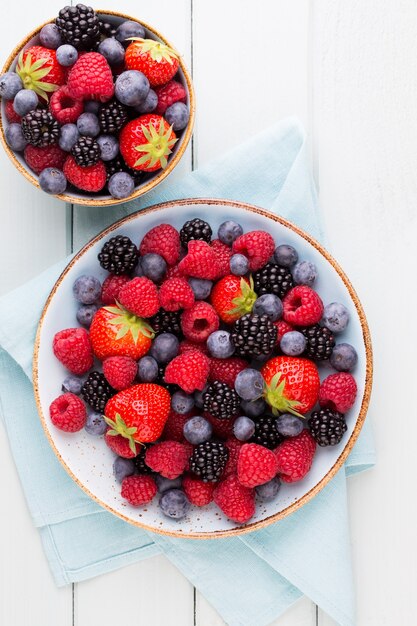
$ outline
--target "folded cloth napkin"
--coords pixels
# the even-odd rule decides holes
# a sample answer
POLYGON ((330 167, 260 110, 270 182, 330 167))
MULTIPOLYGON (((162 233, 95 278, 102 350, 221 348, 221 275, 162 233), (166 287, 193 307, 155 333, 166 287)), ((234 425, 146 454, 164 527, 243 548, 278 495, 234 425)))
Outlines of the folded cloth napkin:
MULTIPOLYGON (((31 366, 34 337, 41 309, 54 282, 67 263, 66 259, 0 300, 0 410, 22 485, 34 523, 39 529, 47 558, 57 585, 80 581, 163 552, 207 598, 230 626, 264 626, 275 619, 304 593, 343 626, 354 625, 354 598, 349 549, 349 535, 345 476, 371 467, 376 459, 368 420, 345 466, 315 498, 295 513, 273 525, 240 537, 201 541, 170 538, 144 531, 128 524, 99 507, 69 478, 50 448, 38 419, 31 381, 31 366), (31 447, 24 445, 29 438, 31 447)), ((156 202, 187 197, 222 197, 253 203, 280 214, 299 225, 317 238, 322 237, 315 191, 306 156, 305 134, 296 120, 289 119, 266 131, 179 182, 166 182, 139 201, 123 205, 111 214, 114 219, 156 202)))

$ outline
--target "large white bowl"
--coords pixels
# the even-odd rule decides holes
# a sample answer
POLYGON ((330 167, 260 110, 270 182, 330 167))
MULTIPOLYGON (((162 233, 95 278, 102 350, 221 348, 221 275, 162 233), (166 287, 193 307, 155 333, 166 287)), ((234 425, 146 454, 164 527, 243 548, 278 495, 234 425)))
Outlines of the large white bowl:
MULTIPOLYGON (((128 216, 105 230, 84 247, 69 264, 58 280, 47 301, 39 324, 34 355, 34 380, 36 400, 41 421, 49 441, 61 463, 80 487, 102 506, 128 522, 167 535, 195 538, 211 538, 243 533, 269 524, 298 509, 320 491, 343 464, 359 434, 365 418, 371 390, 372 370, 372 358, 370 338, 366 320, 359 300, 344 272, 325 250, 305 233, 282 218, 253 206, 224 200, 183 200, 159 205, 128 216), (67 372, 54 356, 51 347, 54 334, 62 329, 76 325, 75 316, 77 306, 72 293, 74 279, 83 274, 93 274, 103 281, 107 273, 98 265, 97 254, 105 241, 116 234, 125 234, 138 244, 149 229, 160 223, 169 223, 178 228, 187 220, 195 217, 206 219, 216 231, 220 223, 227 219, 233 219, 242 224, 244 230, 264 229, 271 233, 277 243, 289 243, 297 249, 301 258, 315 263, 320 273, 315 287, 325 303, 336 301, 344 303, 351 312, 351 320, 342 340, 355 346, 359 359, 354 374, 358 387, 357 399, 347 418, 348 430, 339 446, 318 449, 311 470, 304 480, 293 484, 283 484, 277 499, 269 503, 258 503, 255 515, 247 525, 238 525, 228 520, 213 504, 202 509, 193 507, 185 519, 177 522, 164 517, 158 509, 157 499, 144 507, 134 508, 120 497, 120 485, 116 482, 112 472, 114 456, 102 439, 90 436, 84 430, 74 434, 67 434, 53 427, 49 415, 49 404, 60 392, 62 381, 67 372)), ((325 368, 320 368, 322 378, 328 373, 325 368)))

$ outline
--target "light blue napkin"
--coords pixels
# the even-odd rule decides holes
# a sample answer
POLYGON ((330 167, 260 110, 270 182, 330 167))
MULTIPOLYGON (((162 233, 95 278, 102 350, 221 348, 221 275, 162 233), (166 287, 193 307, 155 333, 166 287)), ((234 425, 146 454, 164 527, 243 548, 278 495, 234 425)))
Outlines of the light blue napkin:
MULTIPOLYGON (((346 494, 346 476, 369 468, 375 463, 375 454, 368 420, 345 466, 319 495, 297 512, 270 527, 236 538, 200 541, 168 538, 141 530, 122 521, 104 510, 86 496, 67 475, 50 448, 38 418, 30 380, 33 344, 40 312, 54 282, 67 263, 66 259, 30 282, 0 299, 0 410, 32 518, 39 529, 51 570, 58 585, 80 581, 163 552, 204 595, 230 626, 264 626, 274 620, 302 595, 306 595, 343 626, 354 625, 354 597, 350 559, 348 517, 346 494)), ((301 226, 316 238, 322 237, 315 191, 308 164, 304 132, 296 120, 290 119, 264 132, 202 169, 173 184, 168 180, 141 200, 118 208, 116 217, 160 201, 188 197, 216 197, 234 199, 253 203, 278 213, 301 226)))

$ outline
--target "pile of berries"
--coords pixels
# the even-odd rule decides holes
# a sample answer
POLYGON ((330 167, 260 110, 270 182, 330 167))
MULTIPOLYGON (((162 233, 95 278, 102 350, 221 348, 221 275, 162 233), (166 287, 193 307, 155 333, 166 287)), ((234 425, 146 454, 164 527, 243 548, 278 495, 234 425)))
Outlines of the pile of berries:
POLYGON ((277 246, 269 233, 259 230, 244 233, 240 224, 230 220, 221 224, 214 240, 211 225, 198 217, 185 223, 179 232, 170 224, 159 224, 144 235, 138 247, 128 236, 118 235, 106 241, 97 257, 102 268, 110 273, 102 284, 95 276, 79 276, 72 289, 79 306, 76 316, 80 326, 59 331, 53 341, 54 354, 70 373, 62 383, 63 394, 50 404, 51 421, 60 429, 71 432, 85 428, 90 435, 100 435, 115 454, 114 476, 121 484, 121 496, 134 507, 150 502, 159 490, 161 513, 175 519, 183 519, 192 504, 200 508, 214 501, 229 519, 244 524, 255 514, 256 499, 268 501, 276 497, 282 484, 302 480, 309 471, 318 446, 338 445, 347 429, 345 417, 355 402, 357 387, 352 373, 358 359, 354 346, 334 340, 349 324, 349 312, 343 304, 334 302, 324 306, 314 287, 318 270, 310 261, 299 260, 297 250, 284 243, 277 246), (336 371, 320 380, 318 365, 326 363, 336 371))
POLYGON ((154 39, 139 22, 124 21, 117 26, 104 21, 92 8, 78 3, 77 6, 63 8, 54 22, 43 26, 38 37, 39 41, 24 49, 19 55, 15 69, 0 76, 0 96, 6 102, 4 111, 8 122, 5 131, 6 141, 12 150, 22 155, 29 168, 38 176, 41 188, 48 193, 61 194, 70 186, 76 190, 93 194, 105 191, 118 200, 129 197, 136 187, 151 177, 156 170, 165 169, 181 132, 188 126, 189 116, 186 90, 179 75, 179 58, 177 53, 166 45, 154 39))

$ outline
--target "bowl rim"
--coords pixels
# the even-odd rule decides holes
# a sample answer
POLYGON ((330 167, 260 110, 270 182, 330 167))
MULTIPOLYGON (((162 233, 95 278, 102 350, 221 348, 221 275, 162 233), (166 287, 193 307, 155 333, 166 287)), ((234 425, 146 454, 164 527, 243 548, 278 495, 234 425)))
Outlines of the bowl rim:
POLYGON ((362 305, 348 277, 336 261, 321 244, 303 230, 284 218, 267 210, 251 204, 232 200, 205 198, 190 198, 156 204, 128 215, 106 228, 84 245, 68 264, 58 278, 49 295, 42 311, 35 339, 33 359, 33 380, 35 400, 41 423, 48 440, 62 466, 81 489, 102 507, 129 523, 155 533, 178 538, 197 539, 211 539, 242 535, 265 527, 280 520, 299 509, 321 491, 341 468, 356 442, 365 420, 371 396, 373 369, 373 358, 370 332, 362 305), (287 227, 307 241, 332 265, 347 289, 356 309, 361 325, 366 357, 365 376, 365 385, 361 405, 355 426, 349 439, 333 465, 322 479, 298 500, 292 503, 282 510, 261 520, 227 530, 212 531, 205 533, 185 533, 180 530, 176 531, 155 528, 144 523, 132 519, 103 502, 81 483, 62 458, 48 429, 41 405, 39 392, 38 369, 39 350, 42 328, 51 300, 68 273, 81 257, 93 246, 124 224, 136 219, 140 214, 146 214, 180 206, 188 206, 194 204, 220 205, 236 208, 261 215, 287 227))
MULTIPOLYGON (((185 80, 188 93, 190 115, 188 124, 178 146, 177 150, 169 161, 167 167, 159 172, 155 177, 133 192, 129 197, 122 199, 113 198, 92 200, 88 198, 77 197, 67 193, 59 194, 51 194, 51 196, 67 203, 86 206, 101 207, 115 205, 134 200, 149 192, 165 179, 179 163, 188 145, 192 135, 195 119, 195 95, 191 75, 184 62, 183 58, 172 44, 154 28, 136 18, 126 14, 109 10, 97 9, 96 13, 100 15, 106 15, 139 22, 146 30, 150 32, 164 43, 178 53, 179 65, 185 80)), ((6 153, 18 171, 33 185, 42 192, 38 179, 20 163, 15 154, 8 145, 5 139, 5 127, 3 123, 3 116, 0 111, 0 140, 6 153)), ((12 64, 26 44, 37 35, 46 24, 53 23, 55 18, 52 18, 31 31, 28 35, 18 43, 9 55, 0 73, 2 74, 9 71, 12 64)))

